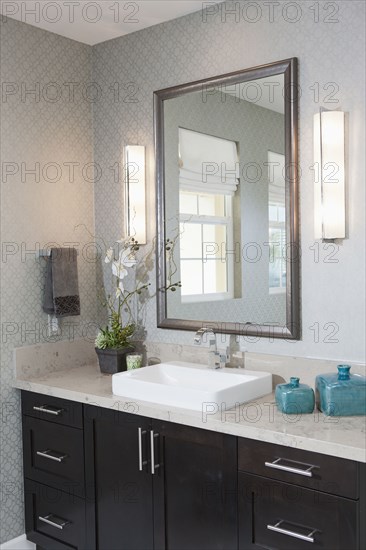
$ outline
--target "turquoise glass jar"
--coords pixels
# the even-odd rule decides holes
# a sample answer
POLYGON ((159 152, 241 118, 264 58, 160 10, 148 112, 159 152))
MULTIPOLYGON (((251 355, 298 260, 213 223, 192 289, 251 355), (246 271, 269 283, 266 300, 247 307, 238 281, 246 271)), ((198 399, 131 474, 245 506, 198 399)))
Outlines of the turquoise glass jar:
POLYGON ((289 383, 285 384, 280 384, 276 386, 275 394, 275 398, 278 410, 286 414, 309 414, 313 412, 315 403, 315 397, 313 389, 308 386, 309 385, 299 383, 300 379, 296 377, 291 377, 289 383))
POLYGON ((317 406, 322 412, 328 416, 341 416, 366 415, 366 377, 356 374, 350 374, 351 367, 347 365, 337 365, 338 373, 323 374, 316 376, 316 398, 317 406))

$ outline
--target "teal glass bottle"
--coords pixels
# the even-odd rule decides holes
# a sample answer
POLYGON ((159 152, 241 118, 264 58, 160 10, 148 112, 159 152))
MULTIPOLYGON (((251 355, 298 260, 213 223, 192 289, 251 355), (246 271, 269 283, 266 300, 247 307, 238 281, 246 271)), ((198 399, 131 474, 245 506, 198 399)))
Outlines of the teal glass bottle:
POLYGON ((366 377, 356 374, 350 374, 350 365, 337 365, 338 373, 321 374, 316 377, 316 400, 317 406, 326 416, 341 416, 366 415, 366 377))
POLYGON ((315 403, 315 397, 313 389, 308 386, 309 385, 299 383, 300 379, 296 377, 291 377, 289 383, 285 384, 277 384, 275 391, 275 398, 278 410, 286 414, 309 414, 313 412, 315 403))

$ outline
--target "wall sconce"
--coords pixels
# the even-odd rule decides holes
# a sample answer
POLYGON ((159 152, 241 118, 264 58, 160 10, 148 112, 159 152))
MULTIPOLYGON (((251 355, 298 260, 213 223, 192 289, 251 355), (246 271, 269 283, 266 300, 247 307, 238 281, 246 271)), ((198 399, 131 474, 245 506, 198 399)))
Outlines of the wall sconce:
POLYGON ((319 113, 314 115, 314 170, 315 178, 314 193, 315 239, 331 240, 345 238, 345 164, 344 111, 328 111, 321 109, 319 113))
POLYGON ((129 145, 125 147, 125 171, 126 175, 125 192, 125 205, 126 233, 128 237, 132 237, 137 240, 139 244, 146 244, 146 207, 145 176, 145 147, 137 145, 129 145))

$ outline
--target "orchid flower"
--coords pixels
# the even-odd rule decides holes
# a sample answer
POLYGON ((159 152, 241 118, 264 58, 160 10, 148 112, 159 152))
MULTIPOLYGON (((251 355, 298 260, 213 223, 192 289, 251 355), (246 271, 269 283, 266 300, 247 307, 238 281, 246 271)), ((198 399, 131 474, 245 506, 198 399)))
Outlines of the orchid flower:
POLYGON ((123 281, 122 279, 119 280, 118 288, 120 291, 122 295, 125 289, 124 286, 123 281))
MULTIPOLYGON (((127 268, 133 267, 137 262, 134 256, 133 251, 131 247, 127 247, 120 252, 118 259, 112 262, 112 272, 114 276, 118 279, 118 284, 115 295, 116 299, 120 299, 123 295, 125 291, 123 280, 128 274, 127 268)), ((110 257, 109 251, 113 249, 109 249, 107 253, 106 262, 110 257)), ((123 241, 116 241, 119 242, 123 241)))
POLYGON ((147 289, 149 285, 141 282, 136 282, 134 288, 130 290, 124 286, 124 280, 129 273, 129 269, 135 267, 137 263, 136 253, 139 249, 138 242, 132 238, 115 241, 113 246, 109 247, 106 252, 104 260, 105 264, 110 264, 113 278, 114 293, 107 296, 106 305, 109 311, 109 322, 107 327, 100 330, 96 342, 96 346, 100 349, 114 349, 124 348, 128 346, 136 328, 134 320, 134 302, 142 291, 147 289), (117 243, 120 251, 116 260, 115 251, 117 243))
POLYGON ((105 262, 106 263, 110 263, 112 261, 114 252, 113 249, 114 248, 109 248, 106 253, 105 262))
POLYGON ((121 279, 125 277, 128 273, 124 266, 120 262, 118 259, 117 261, 113 261, 112 266, 112 271, 113 275, 119 279, 121 279))
MULTIPOLYGON (((137 262, 133 255, 133 253, 130 247, 120 252, 118 260, 112 263, 112 271, 113 275, 119 279, 120 283, 123 278, 127 276, 128 272, 126 268, 133 267, 137 262)), ((123 293, 124 288, 121 288, 123 293)))

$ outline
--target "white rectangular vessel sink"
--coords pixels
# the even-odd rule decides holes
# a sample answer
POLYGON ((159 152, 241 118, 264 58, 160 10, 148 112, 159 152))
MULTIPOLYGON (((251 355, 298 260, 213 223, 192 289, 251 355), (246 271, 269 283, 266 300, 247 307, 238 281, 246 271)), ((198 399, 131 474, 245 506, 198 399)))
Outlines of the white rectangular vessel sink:
POLYGON ((112 390, 115 395, 126 397, 130 399, 139 400, 166 405, 171 405, 192 410, 206 410, 207 403, 214 404, 227 410, 239 404, 247 402, 272 392, 272 375, 268 373, 229 368, 219 369, 211 369, 204 365, 178 361, 172 361, 125 372, 117 373, 112 376, 112 390))

